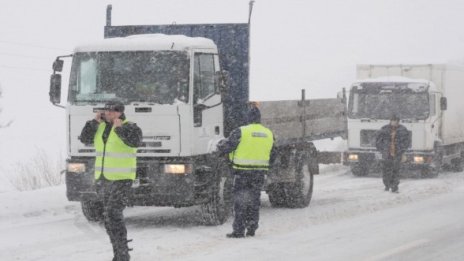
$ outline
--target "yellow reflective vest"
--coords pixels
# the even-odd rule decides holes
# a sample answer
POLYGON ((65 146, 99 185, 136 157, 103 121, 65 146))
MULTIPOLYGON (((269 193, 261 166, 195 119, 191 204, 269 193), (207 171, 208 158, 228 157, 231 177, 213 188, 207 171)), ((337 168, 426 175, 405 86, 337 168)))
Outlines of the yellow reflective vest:
MULTIPOLYGON (((108 180, 116 181, 117 180, 134 180, 136 176, 136 154, 137 148, 131 147, 125 144, 114 131, 114 126, 110 132, 106 144, 104 142, 102 136, 106 126, 106 122, 100 123, 94 138, 94 144, 96 152, 95 169, 95 179, 99 179, 102 174, 108 180)), ((126 119, 123 124, 127 123, 126 119)))
POLYGON ((270 156, 274 141, 273 134, 269 129, 260 124, 254 123, 240 128, 241 132, 241 137, 240 142, 235 151, 232 152, 228 155, 231 161, 234 169, 243 170, 268 170, 269 166, 270 156))

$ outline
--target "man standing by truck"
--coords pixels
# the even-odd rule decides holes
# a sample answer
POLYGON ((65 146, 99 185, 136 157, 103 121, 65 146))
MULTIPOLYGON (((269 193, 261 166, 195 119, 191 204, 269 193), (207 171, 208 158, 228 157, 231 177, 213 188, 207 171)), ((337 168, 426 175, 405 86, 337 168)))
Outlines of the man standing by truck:
POLYGON ((382 127, 378 133, 376 139, 376 148, 382 153, 382 162, 383 182, 385 186, 385 192, 390 190, 395 193, 399 193, 399 172, 404 153, 408 148, 411 142, 411 139, 408 130, 404 126, 399 124, 400 119, 395 114, 390 118, 390 123, 382 127))
POLYGON ((264 183, 264 176, 269 169, 270 165, 274 158, 273 147, 274 139, 272 131, 260 124, 261 120, 261 115, 259 109, 255 106, 251 106, 248 111, 247 116, 248 125, 233 130, 228 138, 218 144, 218 150, 224 154, 228 154, 232 165, 234 177, 234 213, 233 232, 225 236, 231 238, 241 238, 245 236, 245 228, 246 230, 246 236, 254 236, 258 227, 261 189, 264 183))
POLYGON ((104 210, 103 214, 105 227, 113 247, 114 256, 113 261, 125 261, 130 259, 127 236, 127 232, 124 221, 123 211, 127 203, 128 194, 131 188, 132 183, 136 176, 136 148, 140 145, 142 138, 142 130, 134 123, 127 121, 124 112, 124 104, 119 101, 110 101, 105 104, 104 114, 97 112, 95 119, 88 121, 84 127, 80 136, 80 140, 85 144, 94 144, 96 152, 95 167, 95 181, 97 193, 100 199, 103 203, 104 210))

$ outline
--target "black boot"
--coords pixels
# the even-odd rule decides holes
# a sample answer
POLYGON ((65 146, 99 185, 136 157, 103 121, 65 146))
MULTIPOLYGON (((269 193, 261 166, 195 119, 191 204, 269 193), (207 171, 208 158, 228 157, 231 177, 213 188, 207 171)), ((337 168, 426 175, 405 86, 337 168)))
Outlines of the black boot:
POLYGON ((121 242, 117 243, 115 247, 114 246, 115 251, 114 252, 114 256, 113 261, 129 261, 130 259, 129 251, 131 251, 134 249, 128 248, 128 242, 130 242, 133 240, 131 239, 128 240, 124 240, 121 242))
POLYGON ((225 235, 227 236, 225 237, 232 238, 243 238, 244 236, 244 234, 242 233, 233 232, 225 235))
POLYGON ((255 230, 247 230, 246 235, 248 237, 254 237, 255 235, 255 230))
POLYGON ((121 249, 117 251, 115 257, 114 255, 113 261, 128 261, 130 260, 130 256, 128 252, 131 251, 128 249, 121 249))

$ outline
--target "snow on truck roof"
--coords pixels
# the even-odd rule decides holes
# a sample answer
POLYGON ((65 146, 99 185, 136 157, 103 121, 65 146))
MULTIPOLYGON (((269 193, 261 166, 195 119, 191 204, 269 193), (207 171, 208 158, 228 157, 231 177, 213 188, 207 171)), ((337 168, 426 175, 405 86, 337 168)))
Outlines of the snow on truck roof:
POLYGON ((429 87, 430 90, 435 90, 436 88, 435 84, 432 82, 428 80, 424 79, 415 79, 406 77, 398 76, 392 76, 388 77, 382 77, 363 79, 355 81, 353 85, 358 85, 362 83, 417 83, 417 85, 410 85, 410 88, 423 89, 421 86, 429 87))
POLYGON ((170 50, 179 51, 191 48, 211 49, 215 49, 217 48, 213 41, 209 39, 200 37, 189 37, 182 35, 149 34, 144 34, 142 35, 133 35, 125 37, 109 38, 98 41, 77 46, 74 51, 77 52, 124 51, 139 51, 162 50, 170 50))
POLYGON ((389 77, 384 77, 370 78, 358 80, 357 79, 356 83, 369 82, 392 82, 403 83, 401 82, 408 83, 424 83, 429 84, 427 83, 431 82, 425 79, 415 79, 406 77, 398 76, 391 76, 389 77))

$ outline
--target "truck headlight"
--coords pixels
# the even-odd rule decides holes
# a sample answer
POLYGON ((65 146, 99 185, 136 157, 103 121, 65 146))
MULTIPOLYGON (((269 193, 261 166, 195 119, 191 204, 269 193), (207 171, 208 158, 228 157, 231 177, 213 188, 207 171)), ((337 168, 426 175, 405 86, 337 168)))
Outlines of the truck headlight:
POLYGON ((414 163, 417 164, 423 164, 425 161, 424 157, 422 156, 414 156, 414 163))
POLYGON ((191 164, 165 164, 164 167, 164 173, 169 174, 178 174, 180 175, 187 174, 191 173, 192 169, 192 168, 191 164))
POLYGON ((358 155, 356 154, 349 154, 348 156, 348 160, 351 161, 358 161, 358 155))
POLYGON ((86 167, 84 163, 68 163, 67 166, 67 172, 80 173, 82 173, 86 171, 86 167))

